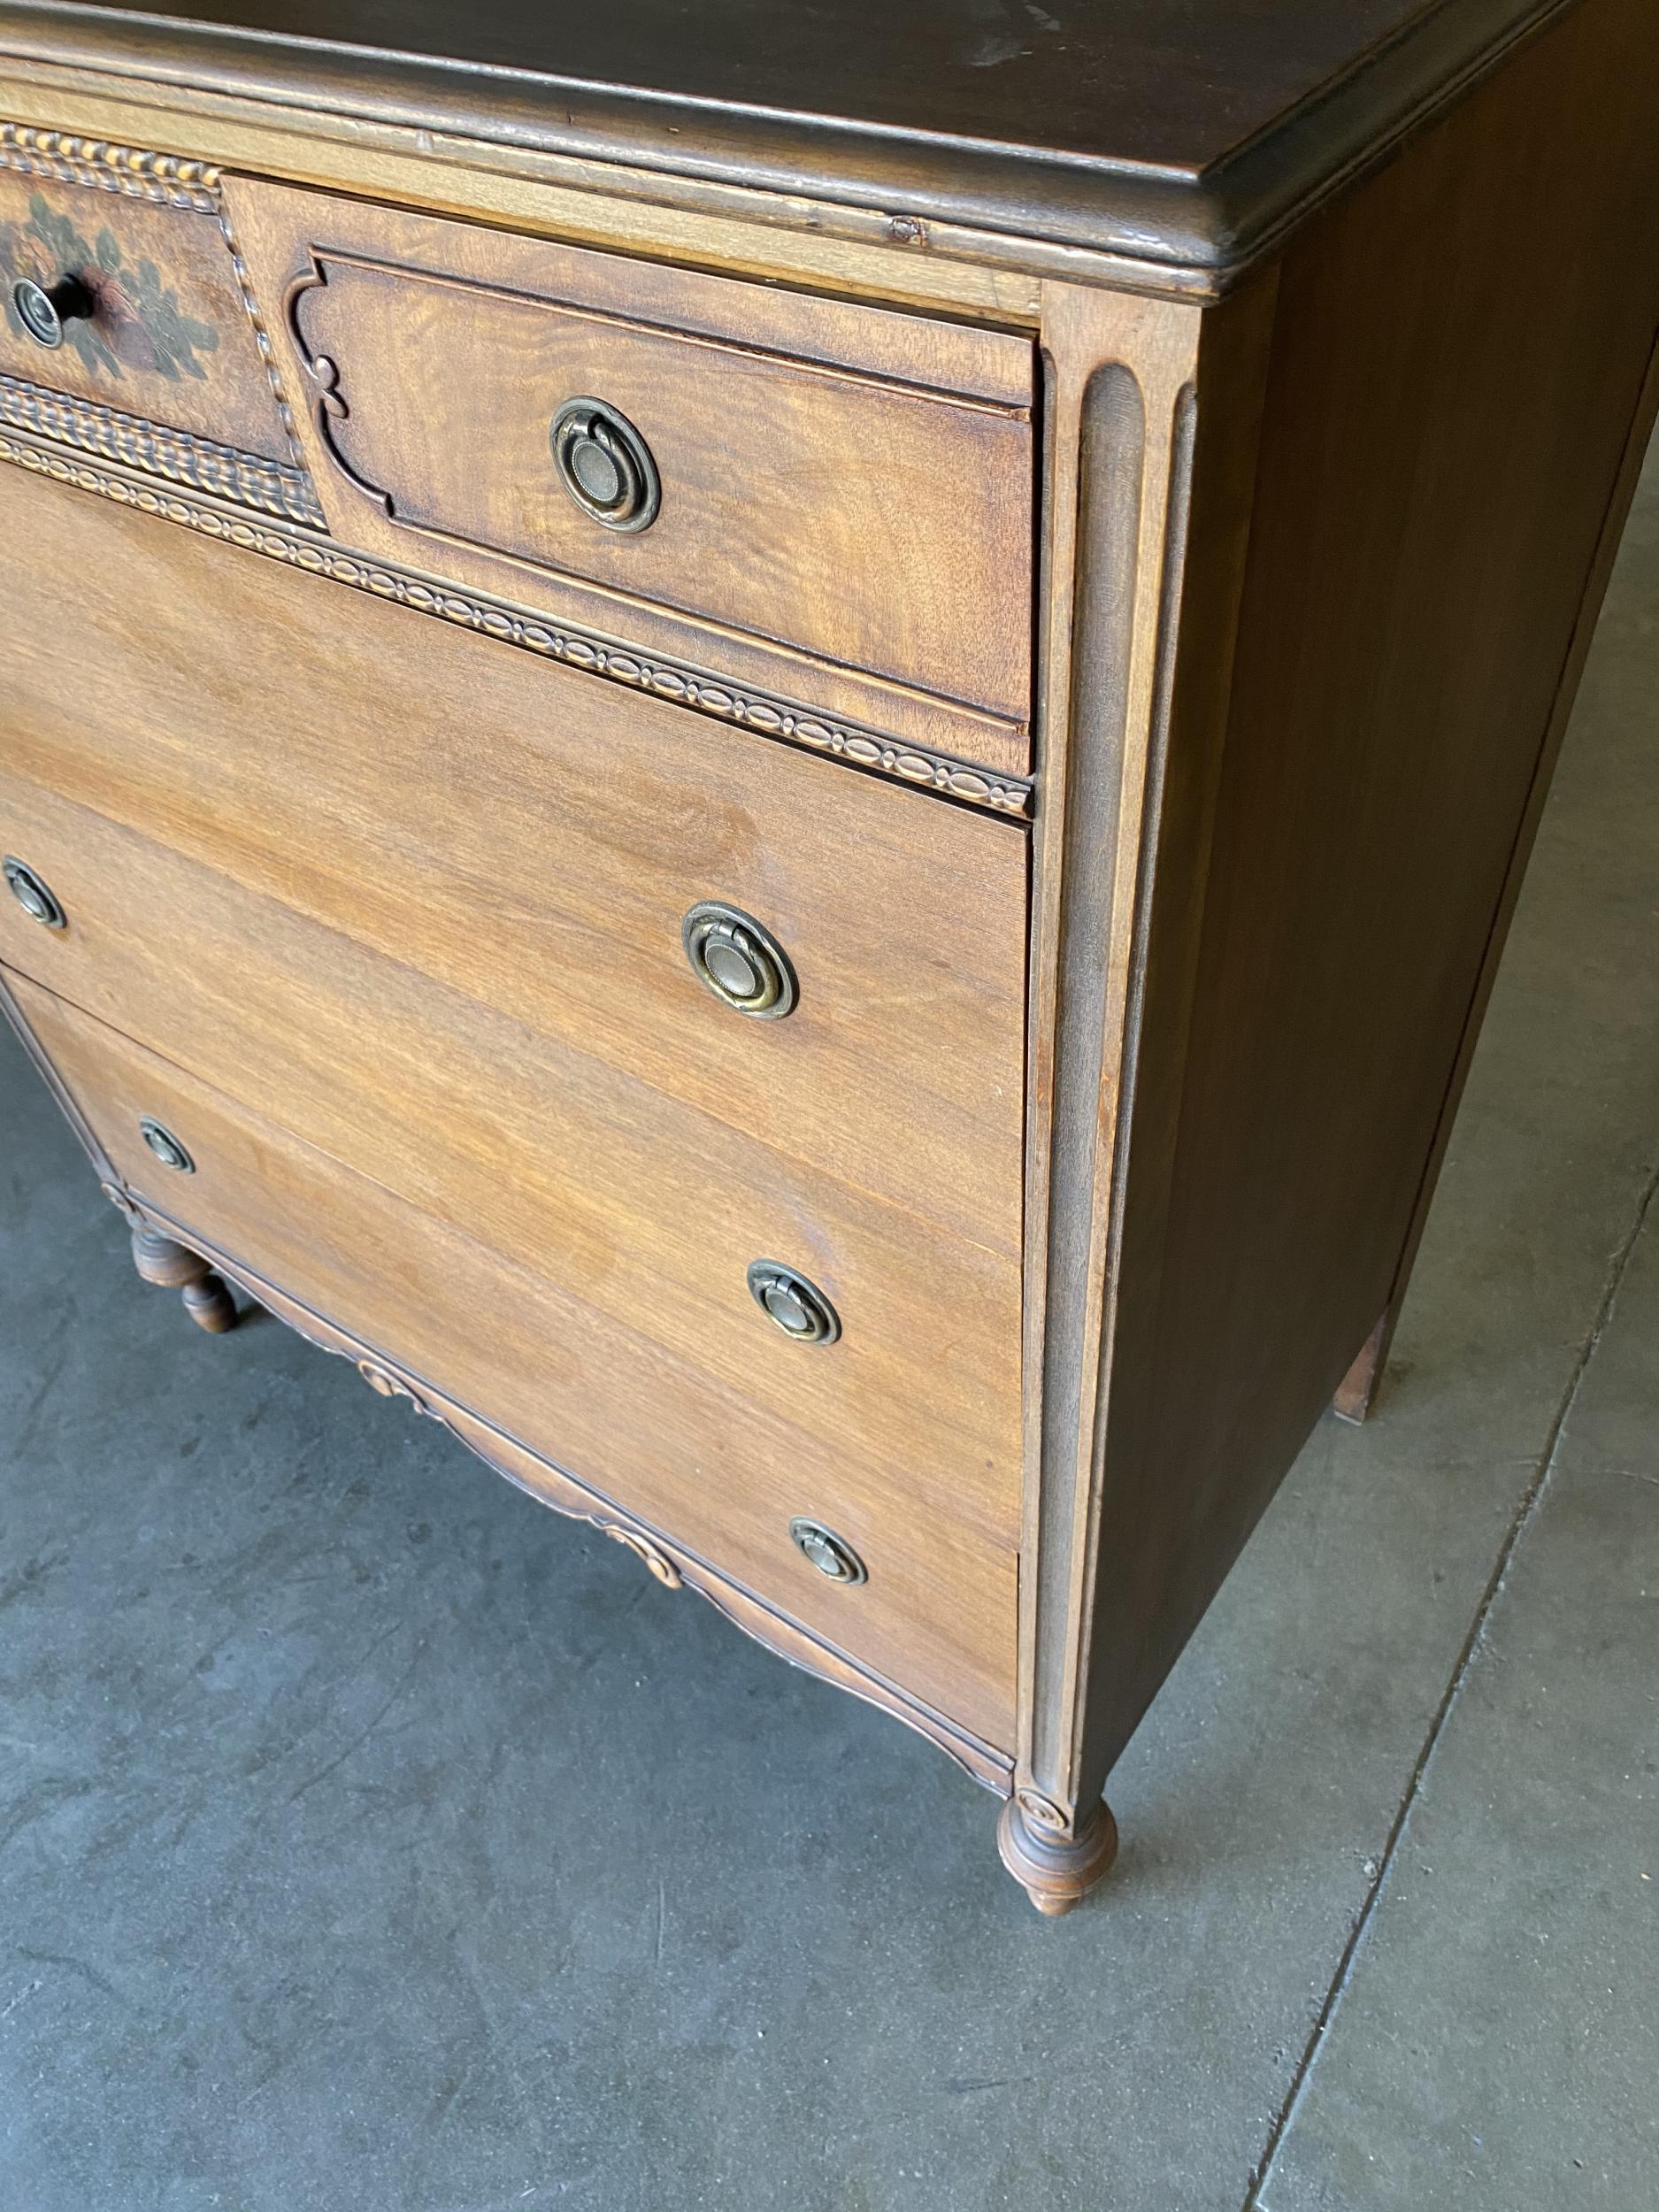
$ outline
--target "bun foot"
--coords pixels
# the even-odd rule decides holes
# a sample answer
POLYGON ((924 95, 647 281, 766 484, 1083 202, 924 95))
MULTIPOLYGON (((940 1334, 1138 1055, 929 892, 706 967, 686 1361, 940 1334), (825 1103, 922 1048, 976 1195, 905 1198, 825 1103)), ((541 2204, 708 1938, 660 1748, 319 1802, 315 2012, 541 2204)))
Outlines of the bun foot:
POLYGON ((234 1297, 223 1279, 201 1256, 161 1232, 142 1226, 133 1233, 134 1263, 142 1279, 156 1286, 180 1290, 186 1310, 198 1327, 211 1334, 226 1333, 235 1325, 238 1317, 234 1297))
POLYGON ((234 1297, 222 1278, 211 1269, 198 1279, 185 1286, 180 1296, 186 1311, 199 1328, 211 1334, 226 1333, 237 1325, 238 1312, 234 1297))
POLYGON ((1108 1874, 1117 1856, 1118 1839, 1114 1816, 1102 1800, 1071 1837, 1032 1820, 1016 1796, 1004 1803, 997 1828, 998 1850, 1004 1865, 1025 1890, 1033 1904, 1046 1916, 1059 1916, 1071 1910, 1108 1874))

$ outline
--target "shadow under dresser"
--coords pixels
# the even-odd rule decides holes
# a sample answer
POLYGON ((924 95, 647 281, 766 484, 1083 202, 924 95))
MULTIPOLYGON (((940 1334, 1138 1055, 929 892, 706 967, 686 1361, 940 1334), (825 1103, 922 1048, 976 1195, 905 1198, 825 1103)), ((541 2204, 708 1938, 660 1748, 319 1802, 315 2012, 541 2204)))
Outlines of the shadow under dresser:
POLYGON ((844 0, 768 41, 757 0, 718 0, 688 45, 648 0, 578 27, 513 9, 334 8, 321 38, 303 0, 137 9, 0 0, 0 998, 132 1228, 138 1270, 219 1333, 250 1295, 559 1509, 585 1517, 772 1647, 909 1722, 999 1795, 1002 1856, 1043 1912, 1069 1910, 1112 1863, 1107 1774, 1317 1417, 1366 1413, 1386 1351, 1659 390, 1659 24, 1641 0, 1369 0, 1344 12, 1292 0, 1270 35, 1214 0, 1185 52, 1171 0, 1033 20, 989 65, 981 10, 935 0, 904 26, 844 0))

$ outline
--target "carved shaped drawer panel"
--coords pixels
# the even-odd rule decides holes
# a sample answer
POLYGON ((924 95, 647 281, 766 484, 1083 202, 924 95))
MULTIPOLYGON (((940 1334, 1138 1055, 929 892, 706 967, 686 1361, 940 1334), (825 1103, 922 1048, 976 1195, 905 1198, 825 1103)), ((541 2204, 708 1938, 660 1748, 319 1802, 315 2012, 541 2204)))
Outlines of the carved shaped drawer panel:
POLYGON ((235 177, 227 188, 251 270, 311 393, 307 445, 333 530, 383 557, 492 588, 624 639, 1016 774, 1028 767, 1033 356, 1029 339, 800 296, 235 177))
POLYGON ((303 465, 267 336, 226 218, 219 173, 198 162, 0 123, 0 435, 17 431, 315 526, 323 519, 303 465))
POLYGON ((948 1509, 902 1497, 852 1450, 841 1448, 664 1350, 660 1342, 492 1253, 114 1032, 12 975, 6 979, 69 1091, 128 1188, 181 1229, 394 1358, 419 1400, 423 1384, 488 1419, 649 1524, 848 1654, 994 1745, 1012 1740, 1016 1559, 948 1509), (791 1536, 791 1522, 804 1518, 827 1528, 864 1572, 862 1583, 838 1583, 813 1566, 791 1536), (186 1165, 164 1165, 142 1136, 144 1124, 167 1133, 186 1165))

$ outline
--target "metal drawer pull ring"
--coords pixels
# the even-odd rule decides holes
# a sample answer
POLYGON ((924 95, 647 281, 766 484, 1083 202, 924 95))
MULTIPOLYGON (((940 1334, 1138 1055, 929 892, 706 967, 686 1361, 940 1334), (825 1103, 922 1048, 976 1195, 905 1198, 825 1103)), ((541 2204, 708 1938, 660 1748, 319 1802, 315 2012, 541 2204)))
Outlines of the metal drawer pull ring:
POLYGON ((835 1340, 841 1332, 839 1318, 826 1296, 803 1274, 780 1263, 758 1259, 747 1269, 748 1286, 757 1304, 783 1333, 798 1342, 827 1344, 835 1340))
POLYGON ((140 1120, 140 1132, 147 1147, 161 1164, 177 1171, 188 1174, 195 1172, 195 1164, 186 1147, 164 1125, 146 1116, 140 1120))
POLYGON ((657 519, 662 491, 654 459, 642 436, 618 411, 596 399, 580 397, 569 401, 552 419, 549 438, 561 483, 577 505, 591 518, 614 532, 638 533, 657 519))
POLYGON ((33 868, 15 857, 8 856, 0 864, 6 886, 27 916, 50 929, 61 931, 67 927, 65 912, 50 887, 33 868))
POLYGON ((808 1518, 795 1517, 788 1524, 791 1539, 805 1558, 826 1578, 848 1586, 866 1582, 867 1571, 862 1560, 850 1546, 821 1524, 808 1518))
POLYGON ((710 993, 732 1009, 761 1019, 780 1019, 795 1006, 799 988, 791 962, 777 939, 754 918, 725 902, 710 901, 695 903, 684 917, 681 927, 682 945, 694 972, 710 993))

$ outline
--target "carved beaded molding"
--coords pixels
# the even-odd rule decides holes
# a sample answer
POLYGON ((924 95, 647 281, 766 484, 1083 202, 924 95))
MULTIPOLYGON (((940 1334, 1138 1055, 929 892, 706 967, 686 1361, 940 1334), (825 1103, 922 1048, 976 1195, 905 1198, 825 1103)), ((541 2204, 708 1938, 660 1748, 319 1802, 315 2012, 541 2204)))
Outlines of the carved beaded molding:
POLYGON ((847 761, 861 768, 1015 818, 1030 818, 1034 801, 1030 781, 999 776, 950 757, 924 751, 657 657, 650 657, 565 625, 553 625, 481 595, 461 591, 326 542, 297 537, 258 520, 202 506, 176 493, 116 475, 91 463, 0 434, 0 458, 303 570, 634 688, 644 690, 776 739, 847 761))
POLYGON ((0 373, 0 422, 236 503, 315 529, 326 528, 326 518, 305 471, 134 416, 111 407, 53 391, 0 373))
POLYGON ((91 188, 107 190, 211 216, 219 227, 280 414, 294 465, 303 472, 303 454, 278 370, 277 360, 220 194, 220 171, 215 166, 186 158, 0 120, 0 166, 91 188))
POLYGON ((219 169, 200 162, 7 122, 0 122, 0 164, 26 173, 217 215, 220 212, 219 169))

